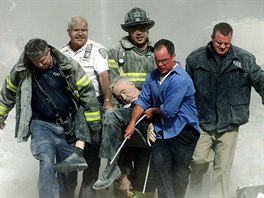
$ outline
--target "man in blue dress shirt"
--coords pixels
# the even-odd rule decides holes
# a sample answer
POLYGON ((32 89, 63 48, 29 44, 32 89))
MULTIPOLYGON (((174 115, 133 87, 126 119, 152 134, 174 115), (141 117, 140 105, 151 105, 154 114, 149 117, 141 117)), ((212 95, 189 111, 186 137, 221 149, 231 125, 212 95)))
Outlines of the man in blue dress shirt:
POLYGON ((134 131, 136 122, 144 112, 148 118, 152 118, 154 124, 155 138, 151 148, 156 171, 156 180, 159 197, 168 198, 184 198, 190 172, 189 166, 199 135, 199 125, 194 95, 195 91, 192 81, 187 72, 184 71, 179 62, 176 62, 176 57, 174 45, 171 41, 165 39, 161 39, 154 45, 154 54, 157 67, 147 78, 144 84, 138 99, 137 99, 133 108, 130 121, 125 131, 125 137, 130 138, 134 131))

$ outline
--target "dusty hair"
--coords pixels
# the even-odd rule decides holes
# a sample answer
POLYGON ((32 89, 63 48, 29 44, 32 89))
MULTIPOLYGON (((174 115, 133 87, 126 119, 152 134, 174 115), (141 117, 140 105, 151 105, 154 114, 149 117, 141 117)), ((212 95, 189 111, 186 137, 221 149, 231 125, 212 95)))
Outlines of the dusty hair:
POLYGON ((88 23, 86 19, 84 17, 80 16, 75 16, 71 18, 68 24, 68 30, 71 30, 74 25, 80 22, 85 22, 87 27, 88 27, 88 23))
POLYGON ((110 88, 111 92, 113 92, 114 87, 119 83, 131 83, 131 82, 127 77, 119 76, 115 78, 114 79, 111 84, 109 88, 110 88))
POLYGON ((37 38, 35 38, 28 41, 28 42, 25 46, 25 54, 27 58, 32 59, 37 59, 43 56, 47 55, 49 48, 48 44, 45 40, 37 38))

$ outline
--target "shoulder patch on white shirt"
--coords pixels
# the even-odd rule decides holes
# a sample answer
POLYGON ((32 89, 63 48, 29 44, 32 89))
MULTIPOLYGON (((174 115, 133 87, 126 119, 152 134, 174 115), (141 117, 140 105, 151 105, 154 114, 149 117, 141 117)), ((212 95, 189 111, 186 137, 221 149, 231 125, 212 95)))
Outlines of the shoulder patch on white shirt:
POLYGON ((90 59, 91 53, 93 46, 93 44, 89 43, 91 44, 89 44, 86 46, 85 51, 83 58, 88 59, 90 59))
POLYGON ((106 59, 108 55, 107 56, 107 51, 105 50, 107 49, 101 48, 98 50, 101 56, 105 59, 106 59))

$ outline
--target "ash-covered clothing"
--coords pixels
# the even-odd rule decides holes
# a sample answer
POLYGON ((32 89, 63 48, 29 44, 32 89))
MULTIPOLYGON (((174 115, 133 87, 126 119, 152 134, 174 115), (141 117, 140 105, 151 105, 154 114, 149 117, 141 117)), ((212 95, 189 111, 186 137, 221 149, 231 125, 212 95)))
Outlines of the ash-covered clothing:
MULTIPOLYGON (((3 122, 7 119, 8 114, 16 103, 16 126, 15 137, 17 137, 18 142, 26 141, 30 135, 29 124, 32 117, 32 105, 31 107, 32 99, 32 72, 34 67, 30 60, 26 58, 23 51, 18 61, 12 69, 5 81, 2 88, 0 98, 0 121, 3 122)), ((48 46, 50 47, 51 54, 56 60, 59 66, 61 76, 65 79, 69 93, 73 100, 75 100, 77 104, 83 108, 83 113, 84 117, 79 117, 83 118, 89 128, 87 130, 96 131, 100 131, 101 127, 101 122, 100 118, 99 105, 93 85, 83 70, 77 62, 68 58, 52 46, 48 46)), ((91 136, 89 132, 85 131, 81 128, 77 128, 75 132, 78 137, 84 141, 91 142, 91 136)), ((83 124, 83 119, 78 122, 83 124)))
POLYGON ((256 63, 255 57, 248 52, 235 46, 231 46, 230 50, 225 56, 221 57, 215 53, 211 41, 205 46, 199 48, 191 53, 186 60, 186 70, 192 78, 196 90, 195 94, 200 126, 203 131, 195 149, 191 166, 193 171, 190 178, 190 191, 198 197, 202 190, 201 186, 203 179, 203 175, 207 172, 210 161, 214 163, 211 180, 211 186, 208 197, 213 198, 228 198, 230 174, 235 152, 239 129, 239 126, 248 122, 249 114, 249 108, 252 85, 262 98, 262 102, 264 105, 264 71, 256 63))
POLYGON ((102 72, 107 71, 109 70, 108 65, 107 52, 104 46, 99 43, 96 42, 88 39, 85 45, 77 51, 75 52, 71 49, 69 43, 62 48, 61 52, 67 55, 77 61, 82 67, 88 76, 92 81, 93 84, 95 88, 97 98, 99 96, 101 96, 102 98, 103 94, 100 85, 99 74, 102 72))
POLYGON ((154 123, 154 127, 157 139, 168 139, 177 136, 181 131, 185 125, 190 124, 199 134, 199 126, 197 112, 195 104, 195 100, 194 95, 195 91, 192 80, 186 72, 182 69, 181 64, 177 62, 176 68, 175 66, 170 73, 164 80, 160 85, 160 78, 159 71, 156 69, 148 76, 144 84, 141 92, 138 99, 135 102, 135 104, 139 105, 145 110, 152 107, 160 107, 160 110, 163 116, 162 118, 157 118, 154 123))
POLYGON ((73 145, 70 145, 66 142, 64 129, 54 123, 50 123, 42 120, 37 120, 33 119, 30 124, 31 138, 31 142, 30 147, 32 154, 39 162, 39 177, 38 182, 39 198, 61 198, 59 197, 67 198, 74 198, 74 192, 77 185, 77 172, 73 172, 66 175, 61 173, 57 173, 57 179, 53 167, 54 163, 54 159, 56 159, 56 162, 60 162, 66 159, 73 151, 73 145), (76 182, 71 182, 75 180, 76 182))
POLYGON ((262 102, 264 105, 264 71, 256 63, 255 57, 248 52, 235 46, 231 46, 230 51, 223 57, 221 58, 214 52, 211 41, 208 44, 192 52, 186 59, 186 70, 192 78, 196 90, 195 94, 200 126, 204 131, 216 131, 220 133, 232 130, 247 122, 249 117, 249 106, 251 94, 251 87, 253 86, 255 90, 259 93, 262 98, 262 102))
MULTIPOLYGON (((154 57, 154 50, 152 42, 149 41, 145 50, 141 50, 135 45, 130 41, 129 36, 125 36, 118 42, 109 48, 108 53, 108 60, 110 79, 111 80, 119 76, 124 76, 128 78, 132 82, 133 82, 138 89, 141 90, 143 84, 148 74, 156 68, 154 57)), ((147 170, 148 161, 148 157, 150 153, 149 149, 144 145, 138 147, 134 147, 126 144, 122 150, 119 159, 118 164, 123 174, 128 174, 130 180, 135 190, 142 190, 143 186, 142 182, 145 178, 145 173, 139 171, 139 169, 143 170, 147 170)), ((124 115, 120 114, 119 110, 112 112, 112 110, 107 110, 105 114, 104 119, 108 116, 110 120, 112 116, 117 116, 112 118, 112 119, 116 119, 117 125, 122 128, 118 129, 118 134, 114 133, 110 126, 105 128, 103 125, 103 131, 101 147, 104 144, 104 151, 108 152, 104 156, 102 149, 99 153, 103 156, 112 158, 115 151, 116 151, 117 145, 119 146, 123 139, 123 131, 127 125, 129 120, 130 116, 131 109, 120 109, 121 112, 126 111, 129 113, 124 115), (108 133, 110 137, 114 137, 118 136, 117 140, 113 139, 109 139, 113 145, 113 149, 107 151, 107 146, 102 142, 104 142, 104 138, 108 138, 108 133)), ((154 198, 155 189, 154 172, 152 168, 149 175, 147 191, 152 193, 151 194, 154 198)), ((147 129, 141 128, 139 130, 145 133, 147 129)), ((143 142, 139 138, 136 142, 143 142)))
MULTIPOLYGON (((126 128, 128 123, 129 123, 131 111, 133 109, 129 108, 119 108, 115 109, 110 109, 105 112, 103 119, 103 129, 102 140, 100 148, 100 155, 99 155, 101 158, 112 159, 124 139, 124 135, 123 133, 126 128)), ((147 129, 148 127, 148 122, 145 121, 147 120, 142 120, 138 125, 136 128, 142 133, 144 138, 146 138, 147 129)), ((144 144, 134 145, 134 147, 141 145, 141 147, 146 147, 145 142, 144 144)), ((140 138, 138 143, 143 142, 140 138)))
POLYGON ((45 70, 37 69, 37 67, 34 71, 34 77, 32 83, 32 90, 34 94, 32 96, 32 117, 36 119, 44 120, 50 122, 55 122, 58 115, 63 119, 72 114, 76 111, 74 103, 67 88, 66 80, 61 76, 58 63, 53 56, 53 61, 54 63, 49 69, 45 70), (48 96, 47 96, 40 90, 39 85, 46 92, 48 96), (48 101, 51 97, 54 105, 49 101, 48 101))
MULTIPOLYGON (((134 190, 142 190, 143 187, 147 169, 147 166, 150 154, 150 149, 148 149, 145 141, 147 136, 147 130, 149 123, 145 118, 136 127, 137 132, 132 135, 130 140, 127 141, 126 146, 122 150, 120 154, 121 161, 120 159, 118 163, 123 173, 128 174, 134 190), (132 167, 132 163, 127 163, 132 161, 134 161, 134 167, 132 167), (139 135, 140 132, 143 137, 142 139, 139 135)), ((116 109, 110 109, 105 112, 103 119, 103 128, 102 139, 100 147, 100 151, 99 155, 101 158, 112 159, 120 146, 124 139, 124 135, 123 133, 127 126, 129 122, 132 108, 118 108, 116 109)), ((155 184, 154 168, 151 164, 151 168, 149 173, 148 184, 146 188, 146 192, 151 192, 155 192, 156 185, 155 184)))
MULTIPOLYGON (((85 45, 75 52, 71 49, 69 43, 62 48, 61 52, 76 60, 82 67, 88 76, 92 81, 95 88, 97 98, 101 106, 103 103, 103 93, 101 87, 99 78, 99 74, 109 70, 108 65, 107 52, 104 46, 94 41, 88 39, 85 45)), ((100 167, 99 148, 100 148, 99 143, 86 143, 84 150, 84 157, 88 165, 88 168, 84 170, 82 176, 82 180, 79 194, 79 198, 83 198, 90 197, 88 198, 96 197, 97 191, 92 188, 93 184, 97 181, 100 167)), ((102 137, 98 137, 99 140, 102 137)))
POLYGON ((147 48, 142 51, 130 41, 128 36, 122 38, 119 42, 112 46, 108 51, 108 55, 109 59, 108 60, 110 75, 111 80, 119 76, 124 76, 128 78, 132 82, 133 82, 138 89, 141 89, 144 82, 146 78, 148 73, 149 73, 156 68, 153 51, 153 47, 151 42, 149 42, 147 48))
POLYGON ((93 137, 90 132, 98 132, 101 128, 99 106, 93 85, 91 81, 78 63, 74 60, 68 58, 52 46, 49 46, 51 55, 54 61, 53 68, 39 71, 25 55, 24 51, 20 58, 7 77, 2 88, 0 98, 0 122, 4 122, 12 108, 16 105, 16 127, 15 136, 19 142, 28 140, 31 135, 31 150, 33 155, 39 162, 39 173, 38 186, 40 198, 58 198, 62 197, 69 198, 73 198, 75 189, 77 184, 77 173, 74 172, 67 175, 63 174, 56 174, 53 168, 54 163, 59 163, 67 158, 73 152, 73 146, 67 143, 65 132, 66 129, 57 124, 53 114, 57 111, 52 106, 48 106, 49 101, 40 90, 36 83, 34 76, 38 79, 39 86, 44 89, 55 103, 67 113, 69 113, 69 107, 73 106, 70 101, 74 101, 77 112, 74 117, 75 123, 75 133, 78 138, 87 142, 91 142, 93 137))

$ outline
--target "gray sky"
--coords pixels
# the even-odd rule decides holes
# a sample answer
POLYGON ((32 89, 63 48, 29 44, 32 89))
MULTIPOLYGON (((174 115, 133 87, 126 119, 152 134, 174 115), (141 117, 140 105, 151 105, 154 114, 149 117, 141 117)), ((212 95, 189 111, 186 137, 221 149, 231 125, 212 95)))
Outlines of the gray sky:
POLYGON ((264 26, 263 22, 264 10, 264 0, 197 0, 175 0, 167 1, 143 0, 139 1, 135 0, 126 0, 122 1, 108 0, 97 0, 93 1, 89 0, 54 0, 1 0, 1 27, 0 32, 5 42, 12 43, 18 37, 22 37, 28 40, 34 37, 39 37, 45 39, 51 44, 60 49, 69 39, 66 31, 68 22, 71 16, 82 15, 89 21, 89 38, 99 42, 108 47, 117 41, 127 33, 121 29, 120 24, 123 23, 126 12, 136 6, 143 8, 148 12, 151 18, 157 23, 150 31, 150 35, 155 42, 161 38, 167 38, 171 40, 175 43, 178 60, 184 63, 186 56, 194 49, 205 44, 209 41, 213 26, 220 21, 227 21, 233 26, 234 32, 233 43, 246 49, 255 55, 259 64, 264 64, 264 26))

